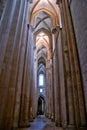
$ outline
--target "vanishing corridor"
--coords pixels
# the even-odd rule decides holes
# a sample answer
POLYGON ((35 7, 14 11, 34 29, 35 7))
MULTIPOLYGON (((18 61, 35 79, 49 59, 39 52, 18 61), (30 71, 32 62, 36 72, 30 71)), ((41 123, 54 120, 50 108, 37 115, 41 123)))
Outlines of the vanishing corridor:
POLYGON ((0 130, 87 130, 87 0, 0 0, 0 130))

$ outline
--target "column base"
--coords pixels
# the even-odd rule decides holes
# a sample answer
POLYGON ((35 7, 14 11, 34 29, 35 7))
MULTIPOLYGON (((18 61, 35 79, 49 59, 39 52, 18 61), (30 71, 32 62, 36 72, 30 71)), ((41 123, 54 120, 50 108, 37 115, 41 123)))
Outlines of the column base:
POLYGON ((61 124, 57 122, 55 122, 56 127, 61 127, 61 124))
POLYGON ((78 130, 87 130, 87 126, 83 127, 80 127, 76 129, 78 130))
POLYGON ((78 127, 78 128, 75 126, 70 125, 65 129, 68 130, 87 130, 87 126, 83 127, 78 127))
POLYGON ((30 119, 29 122, 33 122, 34 119, 30 119))
POLYGON ((30 127, 30 122, 26 122, 25 124, 25 122, 18 127, 19 128, 25 128, 30 127))
POLYGON ((55 119, 53 118, 50 120, 53 122, 55 122, 55 119))
POLYGON ((20 130, 20 128, 13 128, 10 130, 20 130))
POLYGON ((67 125, 69 126, 65 129, 68 130, 77 130, 76 126, 72 125, 67 125))
POLYGON ((58 127, 58 122, 55 122, 56 127, 58 127))
POLYGON ((55 120, 54 116, 52 114, 51 116, 51 121, 54 122, 55 120))

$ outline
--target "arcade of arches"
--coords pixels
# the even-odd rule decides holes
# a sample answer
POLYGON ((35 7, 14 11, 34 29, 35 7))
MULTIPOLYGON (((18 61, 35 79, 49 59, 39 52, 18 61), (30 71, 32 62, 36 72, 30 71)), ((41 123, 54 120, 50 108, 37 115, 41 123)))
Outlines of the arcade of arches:
MULTIPOLYGON (((52 121, 58 129, 61 128, 65 130, 87 130, 87 55, 87 17, 86 12, 87 8, 87 4, 86 0, 81 1, 77 0, 0 0, 0 130, 13 130, 24 128, 31 126, 31 122, 36 118, 42 116, 52 121)), ((38 130, 37 129, 31 129, 33 130, 38 130)))

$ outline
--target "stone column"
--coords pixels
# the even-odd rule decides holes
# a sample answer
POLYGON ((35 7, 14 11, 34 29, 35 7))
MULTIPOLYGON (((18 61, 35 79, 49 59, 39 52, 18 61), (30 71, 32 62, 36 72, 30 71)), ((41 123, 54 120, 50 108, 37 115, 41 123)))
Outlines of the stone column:
MULTIPOLYGON (((71 75, 72 86, 73 100, 74 111, 75 117, 75 125, 78 119, 78 123, 80 118, 79 116, 79 112, 78 103, 76 100, 77 99, 78 101, 77 97, 78 99, 77 95, 76 84, 76 78, 74 64, 72 52, 72 47, 71 46, 72 40, 72 36, 70 36, 70 33, 72 33, 72 29, 70 32, 69 28, 70 24, 69 25, 68 17, 71 17, 69 16, 65 18, 66 26, 66 31, 67 41, 69 56, 70 63, 71 75), (77 108, 77 113, 76 111, 77 108)), ((66 12, 67 13, 68 6, 66 9, 66 5, 64 2, 66 12)), ((68 14, 64 14, 66 15, 68 14)))
POLYGON ((7 6, 2 20, 1 22, 0 33, 1 40, 0 45, 0 51, 2 54, 0 53, 0 58, 1 56, 0 63, 0 83, 0 99, 1 99, 0 103, 2 107, 0 109, 0 129, 6 130, 8 127, 8 130, 11 129, 12 125, 13 114, 14 106, 15 93, 16 85, 17 73, 18 67, 19 57, 21 42, 20 43, 21 37, 22 25, 24 21, 23 22, 24 13, 25 1, 17 0, 8 0, 7 6))
MULTIPOLYGON (((38 103, 38 89, 37 80, 38 80, 37 76, 38 64, 37 59, 36 48, 34 45, 34 68, 35 80, 35 96, 36 94, 35 101, 35 112, 37 116, 38 103)), ((35 43, 33 44, 35 45, 35 43)))
MULTIPOLYGON (((33 70, 32 66, 33 66, 32 64, 33 60, 32 55, 33 51, 32 53, 32 45, 30 41, 32 41, 32 30, 31 26, 29 26, 28 41, 27 40, 26 53, 25 59, 24 70, 23 78, 22 81, 23 79, 22 86, 21 100, 20 113, 20 127, 30 126, 29 125, 29 121, 30 121, 32 117, 30 116, 32 116, 32 112, 31 107, 33 110, 32 106, 32 102, 33 102, 32 98, 33 94, 32 96, 33 92, 32 94, 33 82, 33 70)), ((34 89, 33 90, 34 92, 34 89)))
POLYGON ((63 0, 62 5, 62 10, 61 14, 62 18, 62 27, 63 25, 62 34, 62 43, 63 49, 64 55, 63 53, 64 57, 64 65, 65 71, 64 69, 65 77, 65 85, 66 91, 65 89, 67 96, 66 100, 67 106, 67 122, 68 120, 67 124, 72 127, 76 126, 75 125, 75 117, 74 113, 75 115, 74 110, 74 106, 73 95, 72 80, 71 74, 70 61, 69 53, 68 46, 68 38, 67 37, 68 33, 67 35, 66 24, 66 17, 64 7, 65 5, 63 0))
POLYGON ((28 110, 28 114, 27 112, 28 116, 29 121, 32 121, 34 116, 34 111, 35 109, 33 105, 34 101, 35 93, 34 94, 35 90, 34 86, 35 88, 34 84, 35 80, 34 82, 34 59, 33 52, 34 54, 33 45, 33 39, 32 34, 33 36, 33 31, 31 25, 28 26, 30 26, 29 29, 30 30, 29 34, 28 43, 29 43, 28 48, 28 53, 29 51, 27 58, 28 62, 29 76, 29 80, 28 78, 29 82, 28 80, 30 88, 29 91, 29 95, 28 110))
POLYGON ((59 62, 58 59, 58 55, 57 48, 56 44, 57 44, 55 39, 57 38, 55 36, 57 35, 53 34, 52 33, 53 39, 53 58, 54 72, 54 88, 55 102, 55 121, 57 126, 61 126, 61 121, 60 108, 60 90, 59 77, 58 63, 59 62))
POLYGON ((69 57, 69 61, 71 73, 72 89, 73 103, 72 101, 73 105, 73 108, 75 116, 74 121, 75 123, 73 124, 77 126, 77 127, 81 126, 85 126, 86 124, 85 110, 84 105, 83 95, 82 90, 82 86, 80 72, 78 59, 76 47, 76 43, 74 33, 72 22, 69 6, 68 0, 63 0, 65 1, 62 1, 61 5, 62 9, 61 7, 62 12, 61 10, 62 15, 62 19, 65 29, 65 31, 63 31, 63 34, 66 33, 65 36, 66 34, 67 44, 67 49, 69 57))
POLYGON ((67 115, 66 100, 66 94, 65 81, 64 66, 64 62, 63 51, 62 42, 61 37, 62 39, 61 35, 62 29, 59 30, 59 31, 57 47, 58 49, 57 48, 58 53, 58 57, 59 61, 58 59, 59 69, 59 73, 60 87, 60 99, 61 111, 60 109, 61 115, 61 121, 63 128, 66 128, 67 124, 67 115))
POLYGON ((35 97, 36 99, 35 90, 35 77, 34 72, 35 74, 34 70, 34 66, 35 64, 34 60, 34 56, 33 43, 34 45, 33 40, 33 32, 32 34, 32 42, 30 42, 31 46, 32 46, 31 49, 31 68, 32 72, 31 79, 31 105, 32 111, 29 113, 33 116, 31 116, 31 120, 33 120, 34 119, 36 115, 35 114, 35 104, 36 100, 35 97), (31 45, 31 43, 32 43, 32 44, 31 45))
POLYGON ((53 101, 53 112, 52 110, 53 114, 52 117, 53 115, 52 121, 55 121, 55 95, 54 90, 55 92, 54 87, 54 71, 53 62, 53 58, 52 61, 52 87, 53 99, 52 97, 53 101))
POLYGON ((69 49, 70 47, 69 51, 71 52, 71 61, 72 69, 73 73, 72 71, 74 85, 72 86, 74 86, 73 90, 74 96, 75 111, 76 123, 77 127, 84 126, 86 125, 86 120, 84 102, 83 98, 82 85, 80 73, 80 71, 78 59, 76 47, 76 43, 75 39, 73 26, 72 24, 71 13, 70 15, 69 1, 67 1, 69 0, 65 1, 65 5, 67 18, 67 24, 69 25, 68 28, 68 32, 70 32, 69 35, 69 40, 71 44, 69 44, 69 49), (77 102, 76 100, 77 98, 77 102))
POLYGON ((49 118, 52 119, 53 115, 53 99, 52 86, 52 71, 51 66, 52 68, 52 63, 51 59, 48 59, 48 86, 49 100, 49 118))
POLYGON ((53 70, 52 66, 53 68, 52 64, 52 62, 53 64, 52 59, 50 59, 50 74, 49 72, 50 80, 50 89, 51 91, 50 96, 51 108, 51 119, 53 122, 54 118, 54 89, 53 86, 54 88, 53 83, 53 70))
POLYGON ((46 65, 46 99, 47 99, 46 103, 46 107, 47 111, 46 110, 47 116, 48 117, 50 118, 50 81, 49 68, 49 60, 47 58, 46 65))
POLYGON ((20 109, 21 95, 22 86, 23 72, 25 62, 24 58, 25 59, 26 52, 27 42, 28 33, 27 20, 28 20, 27 15, 28 14, 27 11, 28 11, 27 6, 27 1, 25 4, 25 14, 24 18, 23 31, 21 37, 22 35, 21 43, 22 41, 21 47, 19 59, 18 72, 17 80, 17 84, 15 98, 14 110, 13 123, 13 128, 17 128, 19 125, 19 121, 20 109))

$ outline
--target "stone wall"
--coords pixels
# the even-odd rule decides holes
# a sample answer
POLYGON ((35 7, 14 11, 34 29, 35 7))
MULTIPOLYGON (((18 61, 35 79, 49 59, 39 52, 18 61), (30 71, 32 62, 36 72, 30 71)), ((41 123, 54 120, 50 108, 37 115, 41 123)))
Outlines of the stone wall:
POLYGON ((83 88, 85 100, 86 108, 86 112, 87 110, 87 0, 80 0, 82 1, 76 0, 72 0, 71 2, 70 0, 70 5, 72 17, 74 26, 76 39, 77 45, 77 49, 78 51, 80 64, 82 76, 83 82, 83 88))

